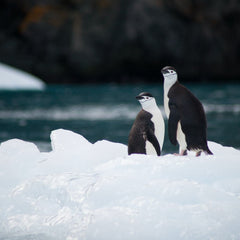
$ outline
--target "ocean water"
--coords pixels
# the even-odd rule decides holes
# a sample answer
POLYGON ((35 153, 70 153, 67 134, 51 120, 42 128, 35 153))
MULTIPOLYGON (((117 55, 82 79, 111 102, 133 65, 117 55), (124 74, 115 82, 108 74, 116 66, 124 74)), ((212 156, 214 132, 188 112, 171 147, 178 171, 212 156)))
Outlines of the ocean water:
MULTIPOLYGON (((138 112, 142 108, 135 98, 140 92, 147 91, 153 94, 164 116, 163 101, 163 89, 161 84, 116 85, 112 84, 104 85, 71 85, 49 86, 43 91, 0 91, 0 142, 15 138, 33 142, 37 144, 38 148, 42 151, 47 151, 51 150, 50 139, 50 134, 52 130, 61 128, 70 130, 81 134, 93 143, 99 140, 105 139, 116 142, 127 144, 129 131, 138 112)), ((207 118, 208 126, 208 140, 214 141, 227 146, 231 146, 240 149, 240 85, 232 84, 188 84, 186 85, 200 100, 203 103, 207 118)), ((166 130, 165 141, 163 148, 164 153, 173 152, 177 152, 178 148, 170 144, 166 130)))

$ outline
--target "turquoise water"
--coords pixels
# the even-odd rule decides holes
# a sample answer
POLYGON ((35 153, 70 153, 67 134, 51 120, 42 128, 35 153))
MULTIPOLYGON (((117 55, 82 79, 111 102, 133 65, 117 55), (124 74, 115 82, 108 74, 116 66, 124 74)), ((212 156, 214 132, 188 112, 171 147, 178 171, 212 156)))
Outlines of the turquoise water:
MULTIPOLYGON (((91 142, 103 139, 127 144, 128 135, 133 122, 140 108, 140 104, 136 101, 135 96, 143 91, 150 91, 154 96, 163 113, 163 90, 161 84, 155 85, 140 84, 138 85, 110 85, 56 86, 48 86, 45 91, 0 91, 0 140, 1 142, 14 138, 35 142, 41 151, 47 151, 51 149, 50 144, 50 134, 52 130, 60 128, 68 129, 81 134, 91 142)), ((214 141, 229 146, 240 148, 240 85, 224 84, 185 84, 203 103, 207 115, 208 127, 208 140, 214 141)), ((178 152, 177 147, 171 145, 166 134, 163 152, 178 152)))

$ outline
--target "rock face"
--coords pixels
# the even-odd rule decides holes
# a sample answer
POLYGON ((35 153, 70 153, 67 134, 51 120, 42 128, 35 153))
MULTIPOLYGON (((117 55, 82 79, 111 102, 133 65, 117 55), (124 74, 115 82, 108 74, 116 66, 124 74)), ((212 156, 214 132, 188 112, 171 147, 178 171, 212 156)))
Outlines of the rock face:
POLYGON ((72 82, 79 83, 89 81, 133 81, 140 78, 160 80, 160 68, 166 65, 174 65, 184 79, 211 80, 227 79, 234 80, 240 77, 240 32, 239 28, 240 22, 240 2, 235 0, 224 1, 220 0, 186 0, 180 1, 174 0, 43 0, 3 0, 2 6, 0 10, 0 61, 15 66, 39 76, 47 82, 56 83, 72 82))

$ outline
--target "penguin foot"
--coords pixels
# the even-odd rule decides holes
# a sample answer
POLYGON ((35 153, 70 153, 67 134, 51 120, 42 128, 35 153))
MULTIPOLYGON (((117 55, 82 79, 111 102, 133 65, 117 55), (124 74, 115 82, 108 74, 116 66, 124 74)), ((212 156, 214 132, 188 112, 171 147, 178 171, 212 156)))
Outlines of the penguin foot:
POLYGON ((198 157, 201 155, 202 151, 197 151, 195 156, 198 157))
POLYGON ((181 153, 182 157, 183 156, 187 155, 187 150, 182 150, 181 153))
POLYGON ((187 154, 187 150, 180 150, 182 151, 178 154, 179 153, 174 153, 175 156, 186 156, 187 154))

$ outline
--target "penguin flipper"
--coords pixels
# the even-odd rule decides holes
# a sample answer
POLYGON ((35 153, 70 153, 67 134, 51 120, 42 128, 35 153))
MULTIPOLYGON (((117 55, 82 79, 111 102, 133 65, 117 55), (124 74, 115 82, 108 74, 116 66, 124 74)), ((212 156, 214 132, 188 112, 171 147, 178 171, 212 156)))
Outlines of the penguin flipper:
POLYGON ((154 147, 156 151, 158 156, 162 155, 161 154, 161 149, 158 141, 152 130, 148 130, 146 133, 147 137, 147 139, 154 147))
POLYGON ((170 103, 169 106, 170 111, 168 123, 168 131, 170 142, 174 145, 178 144, 177 143, 177 137, 176 139, 177 131, 177 126, 180 119, 180 116, 177 109, 175 105, 170 103))

